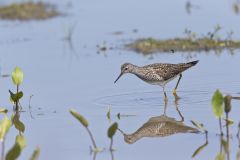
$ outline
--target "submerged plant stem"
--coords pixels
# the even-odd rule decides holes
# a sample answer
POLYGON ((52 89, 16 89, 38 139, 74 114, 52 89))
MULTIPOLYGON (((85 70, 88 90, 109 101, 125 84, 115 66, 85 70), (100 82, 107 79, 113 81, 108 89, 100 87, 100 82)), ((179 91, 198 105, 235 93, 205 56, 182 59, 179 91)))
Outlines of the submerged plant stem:
POLYGON ((111 138, 110 142, 110 146, 109 149, 112 153, 113 149, 112 146, 113 148, 113 138, 111 138))
MULTIPOLYGON (((230 139, 229 134, 229 127, 228 118, 229 116, 227 111, 226 113, 226 120, 227 118, 226 130, 227 142, 227 146, 229 147, 229 137, 230 139)), ((228 148, 227 155, 227 160, 230 160, 230 157, 229 148, 228 148)))
POLYGON ((228 113, 226 113, 226 120, 227 118, 226 127, 226 131, 227 141, 229 141, 229 130, 228 117, 228 113))
POLYGON ((96 160, 97 153, 95 151, 93 155, 93 160, 96 160))
POLYGON ((239 140, 240 138, 240 121, 238 125, 238 129, 237 136, 239 140))
MULTIPOLYGON (((16 103, 16 111, 19 111, 19 100, 18 100, 14 103, 16 103)), ((17 85, 17 95, 19 91, 19 85, 17 85)))
POLYGON ((220 135, 223 136, 222 125, 221 118, 219 118, 219 125, 220 131, 220 135))
POLYGON ((93 145, 96 150, 97 148, 97 146, 92 134, 88 127, 85 127, 89 135, 93 145))
POLYGON ((114 156, 113 151, 110 151, 111 155, 111 160, 114 160, 114 156))
POLYGON ((0 141, 1 145, 1 160, 5 160, 4 159, 5 145, 4 140, 2 141, 0 141))

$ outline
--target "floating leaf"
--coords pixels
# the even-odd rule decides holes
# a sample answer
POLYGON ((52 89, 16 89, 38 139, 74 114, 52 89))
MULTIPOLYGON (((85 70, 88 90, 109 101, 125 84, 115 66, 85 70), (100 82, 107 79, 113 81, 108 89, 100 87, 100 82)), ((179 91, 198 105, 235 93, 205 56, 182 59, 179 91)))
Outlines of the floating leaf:
POLYGON ((218 90, 216 90, 212 98, 212 109, 216 117, 219 118, 223 115, 223 98, 222 93, 218 90))
POLYGON ((74 109, 70 109, 70 113, 80 122, 83 126, 88 127, 88 121, 74 109))
POLYGON ((225 154, 223 153, 218 153, 216 157, 215 156, 215 160, 225 160, 225 154))
POLYGON ((7 113, 8 111, 8 110, 4 108, 0 108, 0 113, 7 113))
POLYGON ((38 147, 37 146, 33 153, 30 159, 31 160, 38 160, 40 153, 40 148, 38 147))
POLYGON ((18 86, 19 85, 23 82, 23 74, 22 70, 18 67, 16 67, 12 73, 12 80, 14 84, 18 86))
POLYGON ((23 122, 21 122, 19 118, 20 118, 19 115, 20 114, 15 114, 14 116, 13 114, 12 121, 13 125, 14 123, 15 128, 21 132, 24 132, 25 130, 25 126, 23 122))
POLYGON ((9 150, 6 156, 6 160, 14 160, 18 158, 24 148, 25 148, 26 144, 26 140, 23 135, 17 135, 16 138, 14 146, 9 150))
POLYGON ((108 132, 108 137, 111 138, 113 137, 116 132, 118 128, 118 124, 116 122, 114 123, 109 127, 108 132))
POLYGON ((10 119, 5 115, 3 120, 1 121, 0 126, 0 141, 3 141, 12 124, 10 119))

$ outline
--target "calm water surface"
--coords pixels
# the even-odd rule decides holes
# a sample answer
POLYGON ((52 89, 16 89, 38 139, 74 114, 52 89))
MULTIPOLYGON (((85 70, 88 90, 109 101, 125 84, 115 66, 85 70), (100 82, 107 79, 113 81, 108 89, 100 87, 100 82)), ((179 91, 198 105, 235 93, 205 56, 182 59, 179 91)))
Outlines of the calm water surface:
MULTIPOLYGON (((185 9, 185 1, 171 1, 167 2, 154 0, 148 1, 112 1, 108 0, 94 1, 59 1, 55 0, 50 2, 54 4, 62 11, 68 15, 45 21, 38 21, 22 22, 0 21, 0 59, 1 73, 9 75, 16 65, 23 69, 25 75, 23 84, 21 88, 25 94, 21 103, 25 111, 20 116, 26 127, 24 135, 27 139, 27 146, 19 159, 27 159, 38 144, 41 149, 40 159, 93 159, 89 152, 90 139, 84 129, 68 112, 69 108, 75 108, 88 119, 92 131, 99 147, 108 147, 109 143, 106 133, 109 123, 106 117, 107 107, 111 106, 112 114, 111 122, 117 121, 121 129, 127 133, 133 133, 152 117, 160 116, 164 113, 163 93, 160 87, 148 85, 131 75, 125 75, 115 84, 113 83, 120 71, 120 65, 125 62, 129 62, 139 65, 160 62, 179 63, 197 59, 201 61, 194 67, 184 73, 179 88, 179 95, 183 98, 178 101, 177 106, 185 119, 184 123, 191 126, 190 120, 194 119, 204 124, 209 131, 209 145, 194 159, 214 159, 219 151, 220 143, 218 133, 218 121, 214 117, 211 110, 211 98, 214 91, 218 88, 225 94, 239 95, 240 89, 239 73, 240 61, 239 49, 232 56, 227 50, 218 55, 213 52, 205 53, 195 53, 191 59, 187 53, 163 54, 159 53, 151 56, 144 56, 133 52, 120 49, 124 43, 140 37, 171 38, 183 35, 184 28, 188 28, 201 35, 213 30, 215 24, 219 24, 224 28, 219 33, 221 37, 226 37, 226 32, 234 30, 233 38, 240 39, 240 23, 239 16, 232 11, 232 1, 193 1, 200 8, 193 8, 190 16, 185 9), (72 41, 72 47, 63 39, 66 34, 66 29, 76 24, 72 41), (97 45, 105 44, 116 49, 98 53, 97 45), (28 107, 29 103, 29 96, 34 95, 31 102, 33 119, 31 118, 28 107), (116 115, 120 112, 122 114, 135 115, 118 120, 116 115), (117 31, 123 31, 121 35, 111 34, 117 31), (135 28, 138 32, 134 33, 135 28)), ((119 131, 114 138, 114 146, 117 150, 114 154, 115 159, 124 160, 137 159, 141 160, 150 159, 190 159, 194 151, 205 142, 205 134, 177 134, 163 138, 143 138, 131 145, 126 143, 119 131)), ((236 159, 239 144, 235 136, 240 113, 239 102, 234 101, 230 117, 236 122, 231 128, 232 139, 230 139, 230 151, 231 159, 236 159)), ((10 78, 0 78, 0 101, 2 105, 12 111, 12 106, 9 102, 8 89, 14 89, 10 78)), ((167 85, 167 93, 169 97, 167 108, 167 115, 180 121, 180 116, 176 110, 173 96, 171 92, 176 84, 176 80, 167 85)), ((7 136, 6 150, 13 145, 17 131, 12 128, 7 136)), ((101 160, 111 159, 111 154, 107 151, 97 155, 96 159, 101 160)), ((4 1, 0 4, 6 4, 10 1, 4 1)))

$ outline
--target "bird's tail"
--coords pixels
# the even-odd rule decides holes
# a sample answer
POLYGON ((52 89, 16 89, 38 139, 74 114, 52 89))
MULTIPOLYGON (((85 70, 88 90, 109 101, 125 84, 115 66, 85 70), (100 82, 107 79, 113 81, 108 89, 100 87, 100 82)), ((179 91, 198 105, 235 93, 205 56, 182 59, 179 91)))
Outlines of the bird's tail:
POLYGON ((194 61, 186 63, 187 64, 192 66, 196 65, 199 61, 200 60, 195 60, 197 61, 194 61))
POLYGON ((197 60, 195 61, 194 61, 186 63, 182 63, 178 64, 181 69, 181 73, 182 72, 193 66, 194 66, 200 61, 197 60))
POLYGON ((195 134, 200 133, 201 133, 201 131, 195 128, 191 128, 191 130, 189 130, 189 133, 197 133, 195 134))

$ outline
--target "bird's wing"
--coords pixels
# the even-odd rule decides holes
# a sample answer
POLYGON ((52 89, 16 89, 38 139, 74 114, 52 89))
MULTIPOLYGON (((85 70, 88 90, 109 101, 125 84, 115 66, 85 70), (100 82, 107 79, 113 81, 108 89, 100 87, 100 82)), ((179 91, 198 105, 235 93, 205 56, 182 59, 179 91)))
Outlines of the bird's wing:
POLYGON ((183 72, 183 71, 187 69, 183 64, 156 64, 151 66, 155 72, 159 75, 165 80, 171 79, 172 78, 178 75, 183 72))

